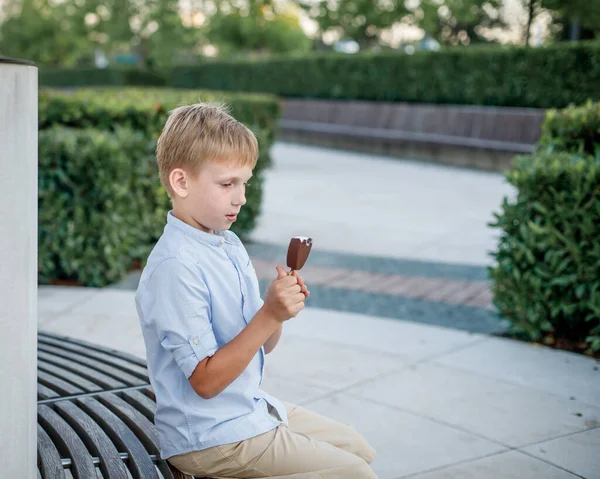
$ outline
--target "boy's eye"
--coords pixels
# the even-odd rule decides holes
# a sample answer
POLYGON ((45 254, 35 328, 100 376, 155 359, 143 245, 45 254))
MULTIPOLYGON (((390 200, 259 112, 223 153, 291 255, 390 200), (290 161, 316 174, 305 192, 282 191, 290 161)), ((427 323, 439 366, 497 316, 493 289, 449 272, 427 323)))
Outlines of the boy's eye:
POLYGON ((223 183, 225 184, 221 184, 221 186, 226 187, 228 187, 232 185, 231 183, 223 183))

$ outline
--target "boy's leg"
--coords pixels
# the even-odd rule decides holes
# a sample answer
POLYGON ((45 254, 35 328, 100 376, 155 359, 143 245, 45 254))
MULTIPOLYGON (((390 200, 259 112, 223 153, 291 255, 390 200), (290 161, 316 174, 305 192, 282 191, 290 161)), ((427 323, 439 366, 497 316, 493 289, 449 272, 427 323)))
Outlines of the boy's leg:
POLYGON ((300 406, 285 402, 284 404, 287 410, 290 430, 298 433, 305 434, 314 439, 326 442, 358 456, 370 464, 376 455, 375 451, 355 428, 349 425, 343 424, 321 415, 308 410, 300 406))
POLYGON ((323 441, 314 440, 306 435, 293 432, 285 426, 280 426, 268 432, 244 441, 180 455, 169 459, 171 464, 185 473, 203 477, 218 479, 242 478, 251 479, 267 477, 275 479, 378 479, 369 465, 361 458, 323 441))

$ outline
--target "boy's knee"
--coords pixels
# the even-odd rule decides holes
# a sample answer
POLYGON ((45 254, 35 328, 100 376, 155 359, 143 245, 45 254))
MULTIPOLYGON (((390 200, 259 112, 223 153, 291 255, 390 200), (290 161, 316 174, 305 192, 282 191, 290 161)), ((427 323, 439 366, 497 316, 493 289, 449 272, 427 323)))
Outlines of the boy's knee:
POLYGON ((363 479, 378 479, 377 476, 369 464, 365 460, 361 460, 356 466, 356 477, 363 479))
POLYGON ((353 426, 350 426, 349 425, 352 437, 351 452, 363 459, 367 464, 371 464, 376 455, 376 451, 374 449, 366 440, 353 426))

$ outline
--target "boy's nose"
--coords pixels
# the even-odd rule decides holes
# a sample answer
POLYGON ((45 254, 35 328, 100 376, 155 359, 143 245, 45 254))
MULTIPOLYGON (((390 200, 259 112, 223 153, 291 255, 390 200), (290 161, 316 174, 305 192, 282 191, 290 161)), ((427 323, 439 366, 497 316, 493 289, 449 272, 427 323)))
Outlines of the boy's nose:
POLYGON ((241 193, 241 195, 236 198, 234 202, 235 205, 244 206, 242 205, 246 204, 246 198, 245 193, 241 193))

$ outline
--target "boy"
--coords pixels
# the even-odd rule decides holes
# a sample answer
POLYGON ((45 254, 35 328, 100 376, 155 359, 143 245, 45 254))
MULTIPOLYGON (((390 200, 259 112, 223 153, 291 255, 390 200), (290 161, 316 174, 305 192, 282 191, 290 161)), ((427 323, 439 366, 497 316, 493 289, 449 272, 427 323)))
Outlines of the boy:
POLYGON ((356 430, 291 404, 284 404, 261 389, 265 354, 273 350, 279 339, 283 323, 301 312, 309 292, 299 274, 288 275, 280 265, 262 303, 257 278, 246 250, 236 235, 228 231, 246 200, 245 190, 258 156, 258 146, 254 134, 217 105, 197 104, 178 108, 172 111, 158 141, 157 156, 160 178, 173 203, 164 232, 149 257, 136 294, 136 303, 146 346, 149 372, 157 403, 155 421, 161 444, 161 456, 186 474, 215 478, 252 478, 269 477, 301 479, 339 478, 352 479, 377 478, 369 465, 375 453, 356 430))

